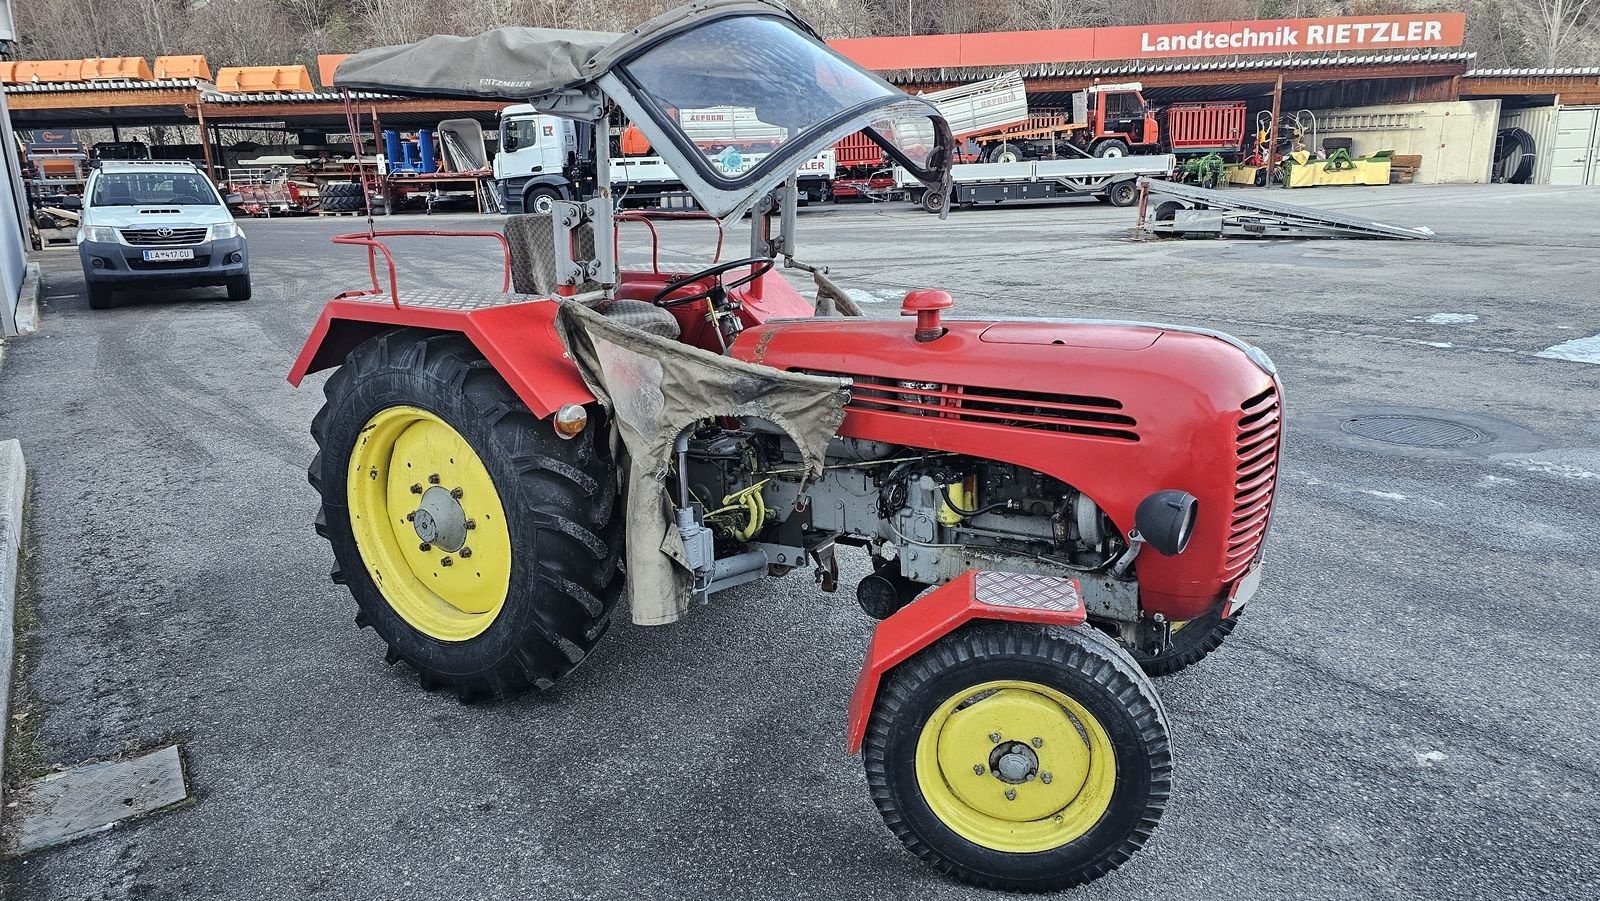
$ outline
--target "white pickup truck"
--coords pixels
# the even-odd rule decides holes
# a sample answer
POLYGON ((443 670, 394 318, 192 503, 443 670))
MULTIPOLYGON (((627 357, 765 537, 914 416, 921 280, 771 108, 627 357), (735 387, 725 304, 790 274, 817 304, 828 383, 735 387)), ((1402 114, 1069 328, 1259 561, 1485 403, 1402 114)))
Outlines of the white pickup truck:
MULTIPOLYGON (((592 137, 572 120, 542 114, 530 105, 513 105, 501 112, 498 151, 491 164, 505 213, 548 212, 554 200, 587 198, 593 183, 592 137)), ((783 134, 766 134, 774 128, 720 109, 685 112, 702 117, 690 134, 729 176, 757 166, 768 154, 739 147, 782 142, 783 134)), ((610 174, 613 190, 626 201, 649 203, 683 194, 683 187, 669 166, 657 156, 611 155, 610 174)), ((825 200, 836 172, 834 153, 830 149, 807 161, 798 171, 798 184, 804 200, 825 200)))

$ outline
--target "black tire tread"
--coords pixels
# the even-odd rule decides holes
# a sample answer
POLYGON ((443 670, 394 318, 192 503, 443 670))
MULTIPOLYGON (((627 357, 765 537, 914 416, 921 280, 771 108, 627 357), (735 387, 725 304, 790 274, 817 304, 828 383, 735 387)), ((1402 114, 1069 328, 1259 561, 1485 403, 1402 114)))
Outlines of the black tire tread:
POLYGON ((1170 675, 1197 663, 1218 649, 1237 626, 1238 617, 1221 618, 1220 610, 1215 610, 1191 622, 1173 636, 1167 653, 1155 656, 1146 655, 1130 648, 1129 653, 1146 674, 1155 677, 1170 675))
POLYGON ((1165 709, 1148 680, 1116 641, 1090 626, 1063 628, 980 621, 962 627, 896 667, 882 681, 876 697, 863 748, 863 759, 871 796, 886 824, 910 852, 943 874, 982 888, 1015 891, 1057 891, 1094 881, 1125 863, 1150 839, 1170 799, 1173 763, 1165 709), (1047 874, 1025 880, 1001 877, 969 869, 962 862, 950 859, 923 839, 906 819, 889 783, 887 747, 892 722, 912 704, 921 686, 949 668, 977 659, 1018 657, 1045 661, 1078 671, 1105 689, 1129 712, 1147 752, 1152 777, 1146 802, 1134 827, 1089 864, 1065 874, 1047 874))
MULTIPOLYGON (((612 609, 622 593, 623 580, 618 578, 623 519, 610 462, 601 453, 578 454, 526 408, 466 338, 457 334, 403 328, 382 334, 355 348, 323 386, 327 402, 312 420, 311 431, 319 450, 308 469, 308 480, 323 501, 317 516, 317 532, 326 538, 345 521, 343 479, 326 470, 331 457, 329 443, 338 405, 364 382, 385 370, 417 371, 465 398, 475 416, 490 432, 490 455, 509 462, 504 468, 517 483, 502 491, 502 501, 510 505, 513 496, 523 499, 538 550, 533 556, 531 584, 537 587, 537 605, 550 615, 533 616, 513 651, 491 668, 470 675, 436 671, 405 647, 406 635, 383 635, 388 663, 403 661, 417 671, 424 689, 452 689, 463 702, 511 695, 526 687, 549 688, 581 662, 605 634, 612 609)), ((385 603, 375 589, 367 595, 351 586, 360 607, 385 603)), ((334 571, 360 569, 359 560, 342 561, 334 571)), ((579 440, 589 440, 604 430, 593 424, 579 440)), ((378 616, 363 616, 361 626, 375 625, 378 616)))

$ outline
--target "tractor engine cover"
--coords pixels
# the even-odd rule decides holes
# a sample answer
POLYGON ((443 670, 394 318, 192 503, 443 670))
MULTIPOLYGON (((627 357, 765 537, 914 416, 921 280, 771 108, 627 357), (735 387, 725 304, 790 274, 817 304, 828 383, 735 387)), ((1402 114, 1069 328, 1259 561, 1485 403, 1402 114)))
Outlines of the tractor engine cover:
POLYGON ((734 357, 785 370, 848 377, 854 381, 841 436, 987 458, 1038 471, 1075 487, 1097 503, 1125 538, 1134 528, 1134 512, 1143 499, 1160 490, 1183 490, 1198 498, 1198 516, 1187 549, 1169 558, 1146 546, 1135 563, 1141 607, 1177 623, 1212 611, 1259 562, 1272 504, 1280 445, 1280 392, 1271 361, 1261 350, 1219 333, 1161 325, 1080 320, 978 321, 943 319, 941 337, 919 341, 911 322, 849 318, 773 321, 744 331, 732 349, 734 357))

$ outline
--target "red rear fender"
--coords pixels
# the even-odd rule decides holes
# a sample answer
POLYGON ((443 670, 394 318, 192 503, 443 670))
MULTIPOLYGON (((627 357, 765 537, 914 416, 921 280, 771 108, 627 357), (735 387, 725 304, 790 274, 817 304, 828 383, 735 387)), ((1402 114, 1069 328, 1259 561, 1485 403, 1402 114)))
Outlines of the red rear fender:
POLYGON ((405 327, 460 333, 467 337, 537 417, 547 417, 566 403, 589 404, 595 400, 566 352, 555 329, 556 302, 539 300, 462 310, 406 305, 396 308, 391 302, 357 298, 332 300, 324 310, 289 374, 289 381, 297 387, 307 374, 341 365, 350 351, 373 336, 392 329, 405 327))

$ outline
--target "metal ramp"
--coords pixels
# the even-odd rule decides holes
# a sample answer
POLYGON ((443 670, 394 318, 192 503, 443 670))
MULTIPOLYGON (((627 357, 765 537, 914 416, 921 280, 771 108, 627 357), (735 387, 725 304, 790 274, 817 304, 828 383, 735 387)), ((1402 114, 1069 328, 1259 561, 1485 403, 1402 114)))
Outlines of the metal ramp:
POLYGON ((1142 196, 1138 229, 1140 235, 1214 237, 1352 238, 1429 240, 1435 235, 1431 229, 1390 225, 1369 218, 1264 199, 1255 191, 1210 190, 1168 181, 1142 178, 1140 182, 1142 196))

